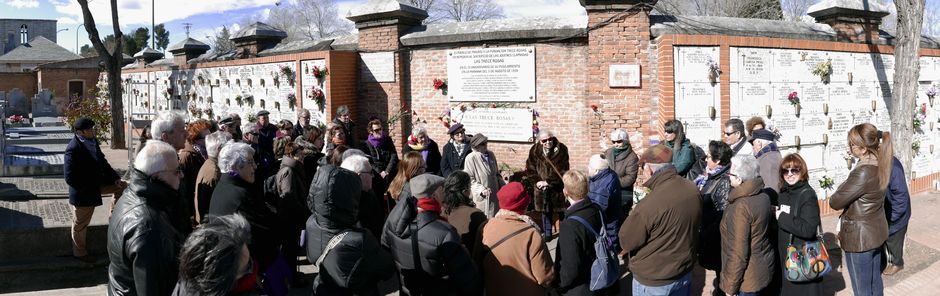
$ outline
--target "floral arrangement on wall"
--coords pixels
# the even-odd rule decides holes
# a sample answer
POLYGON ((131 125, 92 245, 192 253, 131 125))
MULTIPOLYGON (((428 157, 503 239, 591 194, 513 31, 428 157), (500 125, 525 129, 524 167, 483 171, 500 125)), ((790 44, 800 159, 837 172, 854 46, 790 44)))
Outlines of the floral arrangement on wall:
POLYGON ((811 73, 821 78, 820 79, 822 83, 827 84, 830 82, 830 77, 832 73, 832 66, 831 59, 828 59, 824 62, 818 63, 811 73))
POLYGON ((721 73, 720 67, 719 63, 712 59, 709 59, 707 63, 708 71, 708 79, 713 85, 716 84, 721 73))
POLYGON ((435 90, 440 90, 442 93, 442 95, 447 95, 448 82, 446 78, 442 80, 442 79, 435 78, 434 80, 433 78, 433 85, 435 90))

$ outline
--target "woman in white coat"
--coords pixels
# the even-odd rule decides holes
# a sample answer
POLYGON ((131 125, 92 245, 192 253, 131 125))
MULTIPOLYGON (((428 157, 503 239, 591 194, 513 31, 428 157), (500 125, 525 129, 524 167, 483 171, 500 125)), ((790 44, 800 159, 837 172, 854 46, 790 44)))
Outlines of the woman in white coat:
POLYGON ((486 214, 488 218, 493 218, 499 209, 497 196, 496 194, 504 183, 499 171, 495 155, 487 149, 487 137, 482 134, 477 134, 469 141, 473 151, 466 158, 464 164, 464 170, 471 176, 471 194, 474 202, 478 208, 486 214))

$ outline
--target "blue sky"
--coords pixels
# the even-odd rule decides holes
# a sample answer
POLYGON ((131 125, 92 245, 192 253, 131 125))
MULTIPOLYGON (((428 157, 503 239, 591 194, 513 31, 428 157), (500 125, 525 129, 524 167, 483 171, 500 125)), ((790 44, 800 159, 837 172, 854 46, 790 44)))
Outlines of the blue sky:
MULTIPOLYGON (((166 23, 167 29, 171 31, 170 42, 172 44, 185 38, 183 23, 193 23, 190 36, 203 41, 224 25, 231 28, 244 19, 263 19, 269 10, 278 0, 159 0, 155 12, 156 23, 166 23)), ((69 29, 58 33, 57 40, 60 45, 73 51, 76 46, 76 28, 82 21, 81 10, 76 0, 0 0, 0 18, 53 19, 58 20, 58 30, 69 29)), ((577 0, 495 0, 503 7, 507 17, 558 16, 585 15, 584 10, 577 0)), ((152 1, 140 0, 118 0, 121 27, 124 32, 142 26, 150 26, 152 1)), ((91 9, 102 37, 113 32, 111 25, 109 0, 90 0, 91 9)), ((365 4, 368 0, 336 0, 341 16, 357 5, 365 4)), ((78 46, 89 43, 84 28, 80 28, 77 35, 79 42, 78 46)), ((940 4, 940 0, 927 0, 929 6, 940 4)))

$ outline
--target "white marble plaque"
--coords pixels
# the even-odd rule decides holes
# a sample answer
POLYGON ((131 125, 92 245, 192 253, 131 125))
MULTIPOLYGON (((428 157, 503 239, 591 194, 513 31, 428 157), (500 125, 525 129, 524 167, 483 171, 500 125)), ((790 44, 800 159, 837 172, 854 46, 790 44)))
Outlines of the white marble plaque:
POLYGON ((394 52, 378 52, 376 53, 360 53, 360 77, 365 82, 395 82, 394 52))
POLYGON ((531 142, 533 137, 532 130, 532 122, 533 118, 532 111, 528 109, 514 108, 476 108, 461 112, 459 108, 455 108, 451 110, 451 118, 463 124, 468 134, 474 134, 481 133, 487 136, 490 141, 525 142, 531 142))
POLYGON ((762 82, 769 82, 771 79, 771 70, 774 65, 772 52, 766 49, 750 48, 732 48, 730 60, 732 64, 732 68, 737 70, 731 72, 731 81, 762 82))
MULTIPOLYGON (((675 82, 709 82, 708 74, 709 69, 708 64, 709 60, 719 63, 719 47, 682 46, 677 46, 675 52, 675 82)), ((720 75, 728 75, 726 72, 720 75)))
MULTIPOLYGON (((809 146, 802 146, 800 150, 800 154, 804 159, 807 164, 809 170, 816 170, 825 168, 823 157, 825 150, 825 146, 821 145, 811 145, 809 146)), ((818 183, 814 184, 811 183, 811 185, 818 185, 818 183)))
POLYGON ((811 74, 801 62, 801 60, 805 51, 793 50, 776 50, 774 58, 773 72, 775 73, 773 80, 775 82, 794 82, 807 80, 804 77, 811 74))
POLYGON ((631 65, 626 64, 622 65, 609 65, 608 76, 609 87, 640 87, 641 67, 637 64, 631 65))
POLYGON ((507 102, 532 102, 536 101, 535 64, 535 47, 506 47, 504 48, 482 48, 451 50, 447 52, 448 83, 449 101, 484 101, 507 102))
POLYGON ((753 116, 759 116, 766 117, 766 106, 770 105, 772 94, 771 83, 742 83, 732 82, 730 88, 731 118, 749 118, 753 116))
MULTIPOLYGON (((325 98, 329 94, 325 86, 325 82, 315 76, 312 70, 315 67, 322 69, 326 67, 326 61, 322 59, 310 60, 301 61, 300 77, 301 81, 302 91, 298 98, 298 102, 302 104, 302 108, 306 109, 311 111, 311 123, 325 122, 325 106, 320 105, 314 97, 314 89, 320 90, 325 98)), ((284 81, 280 84, 289 86, 286 80, 280 78, 284 81)))
POLYGON ((708 140, 717 138, 720 134, 721 129, 720 120, 717 115, 717 110, 720 110, 718 95, 718 87, 706 82, 702 83, 678 83, 676 102, 676 118, 685 124, 687 138, 691 141, 699 145, 707 145, 708 140), (716 115, 713 120, 710 113, 714 106, 716 115))

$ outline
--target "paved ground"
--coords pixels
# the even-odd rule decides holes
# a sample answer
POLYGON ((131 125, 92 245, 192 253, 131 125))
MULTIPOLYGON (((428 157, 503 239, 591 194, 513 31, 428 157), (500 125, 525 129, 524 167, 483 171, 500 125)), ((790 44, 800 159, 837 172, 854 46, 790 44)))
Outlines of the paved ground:
MULTIPOLYGON (((913 198, 914 213, 908 233, 905 253, 906 269, 896 275, 883 277, 886 285, 885 295, 909 296, 926 295, 937 295, 940 290, 940 257, 940 199, 940 193, 933 192, 918 195, 913 198)), ((832 233, 838 216, 832 215, 823 218, 825 236, 831 255, 837 263, 834 270, 824 281, 826 295, 852 295, 849 277, 843 270, 842 254, 832 233)), ((96 286, 80 288, 51 290, 11 294, 14 295, 106 295, 106 288, 103 283, 96 286)), ((694 294, 710 295, 713 273, 698 269, 695 273, 694 294)), ((126 150, 117 150, 103 149, 108 159, 115 168, 127 167, 126 150)), ((292 290, 291 295, 307 295, 309 287, 292 290)), ((314 271, 313 266, 306 266, 301 269, 311 279, 314 271)), ((623 278, 622 287, 629 287, 631 276, 627 273, 623 278)), ((629 295, 629 288, 623 289, 621 295, 629 295)), ((554 240, 548 246, 554 250, 554 240)))

